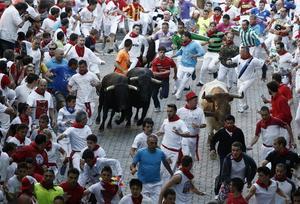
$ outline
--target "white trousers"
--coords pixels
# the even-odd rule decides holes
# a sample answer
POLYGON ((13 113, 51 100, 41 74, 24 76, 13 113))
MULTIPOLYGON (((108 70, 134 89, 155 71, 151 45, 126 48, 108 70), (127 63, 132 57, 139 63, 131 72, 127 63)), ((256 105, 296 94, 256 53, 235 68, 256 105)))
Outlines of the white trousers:
POLYGON ((185 67, 181 64, 179 64, 178 67, 177 76, 177 80, 175 81, 175 85, 176 95, 175 93, 176 98, 180 98, 181 96, 181 94, 188 81, 191 77, 194 71, 194 67, 185 67))
MULTIPOLYGON (((173 173, 175 172, 176 166, 178 160, 179 152, 172 151, 165 148, 166 147, 161 146, 161 150, 165 153, 167 159, 170 160, 171 160, 170 166, 173 173)), ((161 179, 164 185, 167 181, 169 181, 170 177, 171 177, 170 174, 162 164, 161 167, 161 179)))
POLYGON ((72 151, 69 138, 64 138, 58 142, 62 147, 65 151, 67 156, 70 156, 71 151, 72 151))
POLYGON ((238 92, 241 96, 242 93, 244 93, 244 98, 242 99, 237 100, 239 101, 239 106, 242 108, 247 105, 247 94, 246 92, 251 85, 255 82, 256 78, 252 78, 254 79, 250 79, 245 81, 238 80, 237 82, 238 92))
POLYGON ((136 67, 136 66, 138 62, 138 58, 134 57, 130 57, 130 61, 131 63, 129 69, 130 70, 136 67))
POLYGON ((300 135, 300 130, 299 132, 300 128, 300 103, 299 101, 298 105, 295 118, 295 123, 297 132, 295 133, 298 135, 300 135))
POLYGON ((219 55, 218 53, 210 52, 206 52, 205 56, 204 54, 203 63, 200 72, 199 81, 200 83, 205 84, 205 79, 207 78, 206 76, 207 72, 209 72, 213 73, 217 71, 218 67, 219 55))
POLYGON ((194 161, 196 157, 196 148, 197 142, 196 138, 184 138, 182 141, 182 151, 183 155, 187 155, 192 157, 194 161))
POLYGON ((158 203, 160 193, 162 186, 162 181, 158 181, 160 182, 153 183, 149 183, 143 184, 143 188, 142 193, 143 194, 147 196, 151 199, 153 203, 158 203))
POLYGON ((72 157, 72 160, 73 168, 77 168, 80 172, 81 171, 80 164, 81 156, 80 152, 75 152, 72 157))
POLYGON ((233 85, 233 84, 236 80, 236 75, 235 70, 234 68, 230 68, 223 66, 225 65, 220 64, 219 70, 218 72, 218 76, 217 78, 218 80, 223 82, 227 84, 227 87, 231 88, 233 85))
POLYGON ((261 147, 260 157, 260 161, 261 161, 265 160, 269 153, 273 151, 275 149, 272 147, 267 147, 263 145, 261 147))
MULTIPOLYGON (((95 112, 96 108, 96 103, 94 101, 97 100, 98 97, 96 93, 96 92, 92 95, 96 94, 94 95, 97 96, 94 100, 90 102, 91 113, 91 117, 88 118, 88 120, 87 125, 92 126, 95 121, 97 112, 95 112)), ((79 110, 83 110, 86 111, 86 108, 84 104, 77 102, 79 103, 76 103, 75 109, 79 110)))

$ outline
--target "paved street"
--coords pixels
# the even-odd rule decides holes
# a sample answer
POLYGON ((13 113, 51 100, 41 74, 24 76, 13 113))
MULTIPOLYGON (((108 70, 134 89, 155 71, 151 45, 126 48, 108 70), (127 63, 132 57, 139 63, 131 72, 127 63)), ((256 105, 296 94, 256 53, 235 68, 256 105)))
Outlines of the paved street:
MULTIPOLYGON (((141 132, 143 128, 135 126, 133 122, 132 127, 127 129, 124 124, 119 126, 113 123, 113 129, 109 130, 107 129, 103 132, 99 133, 97 125, 94 130, 99 136, 101 145, 105 150, 108 157, 116 158, 121 162, 124 173, 124 177, 126 184, 125 193, 129 192, 128 182, 132 177, 129 169, 132 159, 129 155, 129 151, 135 135, 141 132)), ((202 204, 206 203, 214 197, 213 188, 214 184, 214 180, 219 170, 219 160, 211 161, 208 155, 208 148, 206 144, 207 136, 205 129, 200 135, 199 149, 201 157, 200 162, 195 162, 193 171, 195 175, 195 184, 201 191, 205 191, 207 195, 202 197, 198 196, 194 196, 193 203, 202 204)), ((249 144, 254 134, 256 122, 260 117, 257 111, 264 104, 259 97, 263 94, 268 97, 268 95, 265 83, 258 79, 254 86, 249 89, 248 96, 248 103, 250 107, 245 113, 241 114, 237 112, 237 98, 232 103, 232 113, 236 118, 236 125, 243 130, 246 138, 247 144, 249 144)), ((158 130, 164 118, 166 118, 166 109, 164 108, 162 112, 158 113, 154 112, 152 100, 151 105, 147 115, 147 117, 151 117, 155 123, 154 131, 158 130)), ((102 78, 105 74, 112 73, 115 56, 111 55, 101 56, 101 59, 105 60, 107 64, 102 67, 102 78)), ((175 103, 178 108, 183 106, 185 104, 184 97, 178 101, 171 94, 173 87, 173 80, 170 86, 170 94, 168 99, 161 102, 161 107, 165 107, 169 103, 175 103)), ((261 145, 261 140, 259 143, 254 146, 254 150, 247 152, 257 161, 258 159, 258 150, 261 145)), ((199 88, 195 86, 198 79, 200 66, 202 64, 198 62, 197 71, 197 77, 196 81, 193 81, 192 89, 198 94, 199 92, 199 88)), ((235 87, 230 92, 236 93, 236 87, 235 87)), ((292 106, 295 113, 295 105, 292 106)))

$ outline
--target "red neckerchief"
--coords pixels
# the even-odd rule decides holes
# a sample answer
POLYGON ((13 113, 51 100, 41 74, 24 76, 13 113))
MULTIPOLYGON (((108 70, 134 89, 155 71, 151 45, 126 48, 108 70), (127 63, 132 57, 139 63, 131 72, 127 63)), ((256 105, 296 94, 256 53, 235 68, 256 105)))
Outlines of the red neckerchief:
POLYGON ((75 45, 75 49, 77 54, 79 57, 83 57, 84 55, 85 49, 84 45, 83 47, 78 46, 80 45, 75 45))
POLYGON ((117 193, 118 191, 118 185, 113 184, 110 182, 104 182, 102 181, 101 183, 103 188, 105 189, 103 190, 101 190, 102 195, 104 200, 104 204, 111 204, 111 201, 117 193))
POLYGON ((84 128, 84 125, 81 124, 75 121, 72 125, 72 127, 77 128, 82 128, 80 129, 84 128))
POLYGON ((194 176, 190 171, 190 170, 184 167, 181 167, 180 169, 185 176, 190 180, 191 180, 195 177, 194 176))
POLYGON ((219 16, 213 15, 213 21, 217 23, 218 24, 222 16, 220 14, 219 16))
POLYGON ((138 34, 137 34, 133 32, 131 32, 129 36, 132 38, 134 38, 138 37, 138 34))
POLYGON ((61 26, 61 28, 64 34, 66 35, 67 33, 67 28, 65 26, 61 26))
POLYGON ((230 40, 231 41, 226 40, 225 43, 226 46, 229 46, 234 44, 234 42, 230 40))
POLYGON ((138 197, 135 197, 131 196, 132 202, 134 204, 141 204, 143 199, 143 197, 141 193, 138 197))
POLYGON ((228 131, 232 133, 234 133, 237 128, 234 124, 233 126, 229 127, 224 126, 224 128, 228 131))
POLYGON ((288 149, 284 147, 283 151, 278 151, 278 154, 281 156, 287 156, 289 152, 289 150, 288 149))
POLYGON ((288 51, 284 50, 282 51, 276 52, 281 56, 287 53, 287 52, 288 51))
POLYGON ((20 143, 23 144, 24 144, 25 140, 25 137, 23 137, 17 133, 16 133, 14 137, 19 140, 20 143))
POLYGON ((288 178, 286 176, 280 177, 278 177, 275 173, 274 179, 277 181, 282 182, 286 180, 288 178))
POLYGON ((267 190, 269 189, 267 188, 271 185, 271 181, 269 181, 269 184, 266 184, 262 182, 258 179, 256 182, 259 186, 266 189, 267 190))
POLYGON ((50 184, 45 182, 44 178, 40 183, 44 188, 48 190, 53 189, 54 189, 54 187, 53 183, 50 184))
POLYGON ((36 87, 35 92, 40 95, 45 96, 45 91, 43 94, 42 92, 38 87, 37 89, 36 87))
POLYGON ((67 42, 73 46, 77 45, 75 44, 77 43, 71 40, 70 40, 67 42))
POLYGON ((91 10, 91 5, 88 5, 87 7, 88 11, 93 12, 92 8, 91 10))
POLYGON ((52 15, 48 15, 48 18, 54 21, 56 21, 56 17, 52 15))
POLYGON ((21 114, 19 115, 20 121, 24 124, 29 125, 29 116, 25 114, 21 114))
POLYGON ((93 151, 95 151, 99 149, 100 147, 100 145, 96 144, 95 148, 93 148, 93 151))
POLYGON ((52 148, 52 142, 50 140, 46 142, 46 147, 44 148, 48 151, 50 151, 52 148))
POLYGON ((174 122, 179 120, 180 119, 178 115, 176 113, 176 115, 170 118, 168 118, 169 123, 170 122, 174 122))
POLYGON ((215 31, 209 30, 207 32, 207 36, 210 37, 214 34, 215 34, 215 31))
POLYGON ((191 110, 195 110, 197 107, 197 106, 193 109, 191 109, 189 105, 187 103, 185 106, 186 109, 191 110))
POLYGON ((90 36, 91 41, 94 46, 96 43, 96 38, 92 36, 90 36))
POLYGON ((189 40, 185 42, 182 42, 182 46, 186 46, 193 40, 189 40))

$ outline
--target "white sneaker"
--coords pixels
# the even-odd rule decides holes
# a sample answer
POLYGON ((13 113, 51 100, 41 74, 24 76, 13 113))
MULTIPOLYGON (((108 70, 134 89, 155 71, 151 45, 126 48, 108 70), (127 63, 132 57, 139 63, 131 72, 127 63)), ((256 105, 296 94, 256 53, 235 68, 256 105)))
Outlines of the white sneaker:
POLYGON ((161 112, 160 108, 158 108, 160 107, 156 108, 155 107, 154 112, 161 112))

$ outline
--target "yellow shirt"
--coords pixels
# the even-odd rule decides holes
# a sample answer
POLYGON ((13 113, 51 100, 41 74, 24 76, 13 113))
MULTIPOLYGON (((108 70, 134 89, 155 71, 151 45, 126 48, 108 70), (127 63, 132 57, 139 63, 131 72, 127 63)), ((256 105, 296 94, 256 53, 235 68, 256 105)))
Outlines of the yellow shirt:
POLYGON ((38 202, 40 204, 52 204, 55 197, 58 196, 63 196, 64 192, 62 188, 59 186, 54 186, 52 189, 48 190, 43 187, 40 183, 36 183, 34 187, 34 191, 38 202))
POLYGON ((199 34, 202 35, 206 36, 206 32, 209 26, 211 20, 209 19, 211 18, 205 19, 202 17, 201 16, 198 20, 197 24, 199 28, 199 34))

